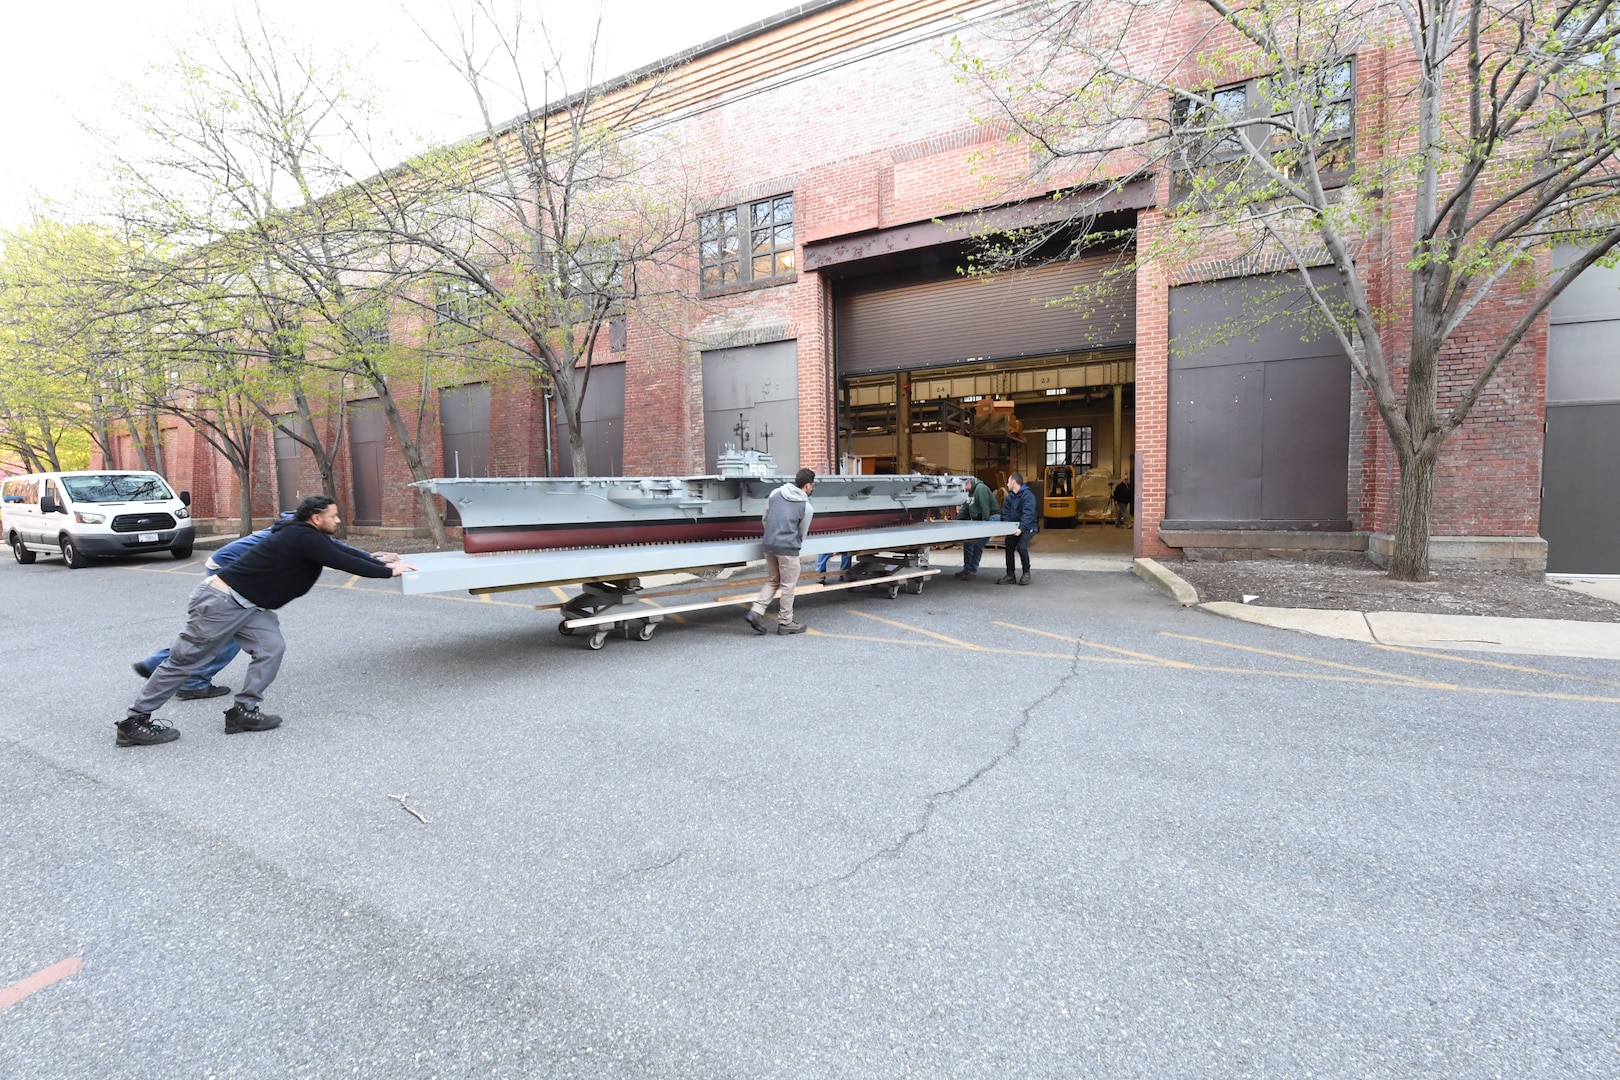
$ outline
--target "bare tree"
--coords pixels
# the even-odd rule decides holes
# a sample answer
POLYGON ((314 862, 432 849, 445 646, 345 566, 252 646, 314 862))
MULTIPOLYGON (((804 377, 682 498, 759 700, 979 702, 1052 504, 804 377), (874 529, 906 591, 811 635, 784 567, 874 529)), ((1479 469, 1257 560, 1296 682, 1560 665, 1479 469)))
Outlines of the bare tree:
POLYGON ((686 253, 687 177, 674 141, 648 130, 659 80, 653 75, 622 84, 597 84, 597 35, 584 43, 577 63, 558 48, 541 21, 525 19, 520 5, 506 15, 494 0, 473 0, 453 42, 437 45, 464 78, 482 117, 483 132, 463 144, 427 154, 356 185, 387 242, 393 267, 418 274, 425 284, 413 297, 435 319, 438 348, 507 364, 536 375, 558 396, 576 475, 587 473, 581 410, 593 364, 598 363, 615 319, 666 290, 672 264, 686 253))
MULTIPOLYGON (((1400 502, 1390 576, 1408 581, 1427 577, 1431 513, 1440 451, 1562 290, 1590 265, 1612 262, 1620 234, 1620 182, 1610 92, 1620 77, 1620 11, 1611 0, 1175 0, 1075 0, 1022 5, 990 44, 961 45, 955 59, 1037 152, 1037 169, 1061 187, 1066 225, 1088 220, 1119 185, 1148 176, 1167 181, 1172 203, 1163 226, 1137 238, 1137 263, 1215 258, 1290 268, 1371 395, 1400 466, 1400 502), (1357 127, 1356 55, 1382 51, 1391 82, 1386 128, 1357 127), (1523 300, 1517 320, 1482 353, 1456 348, 1456 336, 1484 305, 1511 292, 1523 300), (1377 280, 1380 244, 1404 253, 1409 284, 1377 280), (1582 253, 1564 272, 1549 276, 1547 254, 1556 245, 1575 245, 1582 253), (1307 271, 1331 265, 1342 290, 1327 290, 1307 271)), ((991 260, 1017 261, 1042 244, 1046 231, 998 236, 986 248, 991 260)))
MULTIPOLYGON (((381 403, 414 481, 429 477, 422 441, 423 402, 418 400, 414 425, 406 421, 391 383, 402 367, 420 384, 421 354, 386 343, 386 301, 395 285, 373 252, 376 230, 358 226, 340 190, 355 180, 340 162, 352 138, 368 132, 369 105, 343 64, 327 64, 279 34, 260 17, 218 37, 203 36, 173 65, 169 98, 144 108, 139 120, 166 152, 156 160, 125 164, 126 183, 147 210, 143 227, 173 240, 183 251, 171 272, 209 280, 238 300, 240 349, 272 369, 278 379, 245 381, 275 396, 252 398, 253 406, 310 451, 316 460, 326 495, 336 498, 335 457, 341 437, 341 414, 332 441, 324 439, 311 405, 311 392, 341 397, 348 378, 357 378, 381 403), (294 419, 284 419, 289 399, 294 419)), ((435 544, 448 542, 436 501, 424 491, 420 502, 435 544)))

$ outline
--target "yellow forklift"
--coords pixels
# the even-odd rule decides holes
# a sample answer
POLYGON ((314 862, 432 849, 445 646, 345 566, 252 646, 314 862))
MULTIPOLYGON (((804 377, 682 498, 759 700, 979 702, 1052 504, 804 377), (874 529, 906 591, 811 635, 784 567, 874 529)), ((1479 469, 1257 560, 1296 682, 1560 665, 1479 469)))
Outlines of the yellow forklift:
POLYGON ((1042 507, 1043 526, 1050 529, 1057 526, 1074 527, 1078 525, 1078 507, 1075 491, 1075 469, 1071 464, 1046 465, 1044 476, 1042 507))

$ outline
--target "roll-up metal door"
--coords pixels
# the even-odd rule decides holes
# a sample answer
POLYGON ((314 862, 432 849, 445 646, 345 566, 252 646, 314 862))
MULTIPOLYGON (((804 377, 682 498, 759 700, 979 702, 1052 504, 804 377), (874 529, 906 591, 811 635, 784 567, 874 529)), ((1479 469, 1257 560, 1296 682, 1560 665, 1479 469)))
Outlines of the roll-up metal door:
POLYGON ((783 341, 753 346, 704 351, 701 356, 705 429, 705 469, 713 470, 725 444, 772 454, 778 475, 792 475, 800 465, 797 348, 796 341, 783 341))
MULTIPOLYGON (((440 415, 443 450, 442 469, 445 475, 453 477, 480 477, 489 475, 490 425, 490 388, 486 385, 473 385, 440 390, 440 415)), ((445 524, 453 526, 460 525, 459 514, 453 503, 445 500, 445 524)))
MULTIPOLYGON (((301 462, 302 445, 296 438, 277 427, 274 432, 278 509, 284 513, 295 510, 300 500, 301 462)), ((291 425, 303 423, 297 416, 278 417, 278 422, 291 425)))
MULTIPOLYGON (((1196 284, 1171 289, 1166 528, 1347 529, 1351 366, 1294 275, 1280 274, 1196 284)), ((1312 271, 1320 288, 1336 299, 1339 287, 1332 270, 1312 271)))
MULTIPOLYGON (((1620 574, 1620 346, 1620 269, 1592 267, 1566 289, 1551 306, 1547 362, 1546 414, 1540 531, 1548 546, 1548 571, 1560 573, 1620 574)), ((1560 248, 1554 255, 1554 266, 1568 265, 1578 253, 1573 248, 1560 248)))
POLYGON ((383 505, 382 491, 383 477, 383 456, 387 420, 382 406, 375 399, 350 403, 349 411, 349 435, 353 490, 353 523, 358 526, 378 526, 382 525, 383 505))
MULTIPOLYGON (((623 440, 626 381, 624 363, 595 365, 591 367, 581 408, 582 433, 590 476, 617 476, 623 474, 623 440)), ((559 413, 554 423, 558 448, 555 471, 558 476, 573 476, 568 431, 559 413)))
POLYGON ((1108 253, 1046 266, 979 277, 953 276, 928 280, 904 280, 891 276, 840 281, 835 298, 835 355, 840 375, 929 368, 984 359, 1045 355, 1133 342, 1135 335, 1135 281, 1127 275, 1103 279, 1122 257, 1108 253), (1066 297, 1080 297, 1076 302, 1052 303, 1066 297))

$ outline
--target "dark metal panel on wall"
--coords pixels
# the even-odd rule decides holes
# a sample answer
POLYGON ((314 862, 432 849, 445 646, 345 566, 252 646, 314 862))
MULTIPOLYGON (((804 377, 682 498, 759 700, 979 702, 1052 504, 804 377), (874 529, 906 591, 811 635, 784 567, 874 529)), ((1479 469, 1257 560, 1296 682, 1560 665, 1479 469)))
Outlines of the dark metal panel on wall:
MULTIPOLYGON (((278 510, 283 512, 295 510, 300 500, 301 464, 301 445, 296 438, 277 427, 274 431, 274 441, 278 510)), ((287 423, 299 423, 296 417, 280 418, 287 423)))
POLYGON ((1259 433, 1263 423, 1264 365, 1258 363, 1217 368, 1196 368, 1170 372, 1170 400, 1183 405, 1173 410, 1168 432, 1168 459, 1172 464, 1167 497, 1167 517, 1200 521, 1232 518, 1253 519, 1261 518, 1263 456, 1259 433))
MULTIPOLYGON (((596 364, 591 367, 581 408, 582 437, 590 476, 617 476, 623 474, 624 446, 623 440, 626 384, 626 364, 596 364)), ((553 423, 557 448, 554 472, 560 476, 573 476, 572 461, 566 425, 558 408, 553 423)))
POLYGON ((1080 290, 1097 289, 1121 256, 1104 253, 1069 262, 981 277, 952 276, 919 281, 888 276, 840 281, 835 288, 835 353, 839 375, 935 367, 990 357, 1036 356, 1133 341, 1135 336, 1135 281, 1125 276, 1109 282, 1105 291, 1080 303, 1051 304, 1080 290))
MULTIPOLYGON (((488 385, 471 385, 440 390, 440 420, 443 456, 441 467, 445 475, 453 477, 479 477, 489 475, 491 393, 488 385)), ((454 505, 445 501, 445 524, 453 526, 460 524, 459 514, 454 505)))
MULTIPOLYGON (((1620 574, 1620 349, 1620 268, 1593 266, 1569 286, 1551 306, 1547 359, 1546 408, 1540 534, 1547 543, 1549 572, 1585 574, 1620 574)), ((1554 268, 1569 265, 1579 250, 1562 245, 1554 254, 1554 268)))
POLYGON ((714 470, 717 458, 726 444, 767 451, 774 457, 779 474, 793 474, 800 466, 797 342, 789 341, 702 352, 702 367, 705 434, 705 469, 714 470))
POLYGON ((349 438, 353 492, 353 523, 358 526, 381 526, 382 519, 383 454, 387 420, 382 406, 374 401, 350 402, 348 414, 349 438))
POLYGON ((1620 402, 1597 404, 1551 404, 1547 406, 1540 533, 1548 545, 1548 572, 1589 574, 1620 574, 1620 453, 1616 453, 1620 428, 1620 402))
MULTIPOLYGON (((1166 527, 1348 529, 1350 365, 1295 277, 1277 274, 1184 286, 1171 289, 1166 527)), ((1319 287, 1336 299, 1338 287, 1332 271, 1312 271, 1319 287)))

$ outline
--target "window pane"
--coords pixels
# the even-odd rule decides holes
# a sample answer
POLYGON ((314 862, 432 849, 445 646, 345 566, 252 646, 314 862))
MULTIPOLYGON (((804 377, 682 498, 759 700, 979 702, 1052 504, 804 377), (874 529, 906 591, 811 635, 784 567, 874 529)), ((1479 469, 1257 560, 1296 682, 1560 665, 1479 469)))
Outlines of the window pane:
POLYGON ((778 225, 775 230, 774 240, 775 246, 779 249, 793 247, 793 232, 791 223, 784 225, 778 225))
POLYGON ((717 214, 711 213, 699 215, 699 233, 701 238, 707 238, 715 236, 719 230, 719 219, 717 214))
POLYGON ((735 260, 739 254, 740 246, 740 241, 738 236, 734 232, 726 235, 722 242, 722 249, 725 258, 729 260, 735 260))
POLYGON ((794 267, 794 255, 791 249, 786 251, 778 253, 776 257, 776 274, 781 275, 789 275, 793 273, 794 267))
POLYGON ((793 216, 793 201, 791 196, 786 196, 775 200, 775 219, 777 223, 791 223, 793 216))
POLYGON ((720 228, 729 233, 735 233, 737 226, 737 211, 732 209, 721 212, 719 215, 719 220, 720 228))
POLYGON ((751 204, 752 226, 757 227, 767 225, 771 222, 772 208, 772 203, 768 200, 751 204))
POLYGON ((772 250, 772 234, 770 229, 753 231, 753 250, 755 254, 768 253, 772 250))
POLYGON ((702 267, 700 280, 703 287, 711 287, 720 284, 720 267, 713 265, 707 265, 702 267))
POLYGON ((772 264, 772 257, 766 254, 765 256, 755 257, 752 261, 752 271, 755 279, 761 279, 771 276, 772 264))

